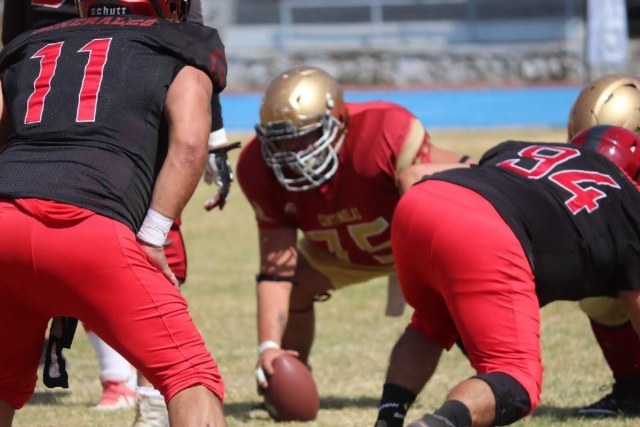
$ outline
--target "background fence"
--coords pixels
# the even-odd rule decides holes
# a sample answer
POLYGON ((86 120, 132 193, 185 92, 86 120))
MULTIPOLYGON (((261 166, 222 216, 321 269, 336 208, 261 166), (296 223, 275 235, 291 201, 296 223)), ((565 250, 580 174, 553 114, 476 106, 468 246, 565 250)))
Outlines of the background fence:
MULTIPOLYGON (((499 84, 505 85, 558 82, 583 82, 593 75, 585 62, 587 0, 204 0, 208 22, 222 29, 233 73, 230 79, 230 88, 263 87, 273 75, 296 64, 304 63, 318 65, 337 75, 342 81, 349 84, 402 86, 421 85, 499 84)), ((640 0, 626 0, 631 37, 640 32, 640 0)), ((640 64, 636 62, 638 48, 633 41, 630 45, 631 60, 625 68, 603 70, 640 72, 640 64)))

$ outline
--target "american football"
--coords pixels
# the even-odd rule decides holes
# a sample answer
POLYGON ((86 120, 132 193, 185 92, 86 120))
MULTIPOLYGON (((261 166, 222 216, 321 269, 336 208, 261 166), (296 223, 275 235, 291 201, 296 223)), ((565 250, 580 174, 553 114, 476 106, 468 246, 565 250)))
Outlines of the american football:
POLYGON ((309 369, 296 357, 288 355, 282 355, 273 361, 274 373, 268 378, 269 386, 264 392, 265 405, 270 416, 277 421, 310 421, 315 419, 319 410, 320 402, 317 388, 309 369))

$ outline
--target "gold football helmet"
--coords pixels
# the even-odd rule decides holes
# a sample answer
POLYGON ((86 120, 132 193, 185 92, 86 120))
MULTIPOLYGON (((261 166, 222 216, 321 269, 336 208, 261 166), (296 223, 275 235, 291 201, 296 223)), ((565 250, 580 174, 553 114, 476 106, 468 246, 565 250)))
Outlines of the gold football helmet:
POLYGON ((609 125, 623 127, 635 133, 640 133, 640 82, 634 76, 616 74, 602 77, 593 81, 582 89, 571 110, 568 123, 568 139, 570 140, 583 129, 597 125, 609 125))
POLYGON ((262 99, 260 110, 260 123, 255 126, 256 132, 262 143, 262 151, 265 161, 273 170, 280 183, 290 191, 303 191, 318 187, 329 180, 336 172, 338 165, 338 153, 346 132, 347 114, 342 88, 336 80, 323 70, 314 67, 305 66, 287 70, 276 77, 269 85, 262 99))

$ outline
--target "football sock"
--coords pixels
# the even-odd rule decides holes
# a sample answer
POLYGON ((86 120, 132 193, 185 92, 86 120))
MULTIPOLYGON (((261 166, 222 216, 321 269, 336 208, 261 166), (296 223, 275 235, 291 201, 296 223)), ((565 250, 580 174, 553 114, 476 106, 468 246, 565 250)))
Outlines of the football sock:
POLYGON ((631 377, 640 375, 640 341, 630 321, 621 326, 616 328, 606 327, 591 320, 591 326, 596 339, 599 344, 605 358, 615 377, 631 377))
POLYGON ((379 408, 377 421, 385 421, 388 427, 402 427, 407 413, 410 407, 416 398, 416 394, 410 390, 397 384, 385 383, 383 388, 383 392, 379 408))
POLYGON ((465 404, 457 400, 447 400, 440 408, 434 412, 434 416, 442 419, 449 424, 456 427, 472 427, 472 420, 470 411, 465 404))
POLYGON ((102 381, 126 381, 130 380, 134 372, 129 362, 101 339, 92 331, 87 331, 87 335, 95 351, 100 367, 102 381))

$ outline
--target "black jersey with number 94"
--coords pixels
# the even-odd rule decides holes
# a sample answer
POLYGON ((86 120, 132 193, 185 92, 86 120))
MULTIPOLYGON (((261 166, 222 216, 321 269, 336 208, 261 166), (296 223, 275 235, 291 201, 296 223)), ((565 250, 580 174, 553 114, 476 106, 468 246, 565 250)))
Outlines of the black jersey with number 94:
POLYGON ((433 178, 455 183, 474 190, 490 201, 520 241, 530 261, 535 278, 537 294, 541 305, 557 300, 577 300, 591 296, 616 295, 619 290, 640 289, 640 192, 617 166, 600 154, 567 144, 530 143, 509 141, 494 147, 484 155, 479 165, 470 169, 457 169, 433 175, 433 178))
POLYGON ((187 64, 208 73, 214 84, 214 93, 220 92, 225 86, 226 66, 223 47, 216 31, 199 25, 135 16, 76 19, 27 33, 14 40, 0 53, 0 72, 11 131, 6 149, 0 156, 0 198, 38 198, 57 201, 85 208, 124 223, 135 231, 139 228, 148 207, 154 183, 167 151, 168 139, 164 103, 168 88, 179 71, 187 64))

